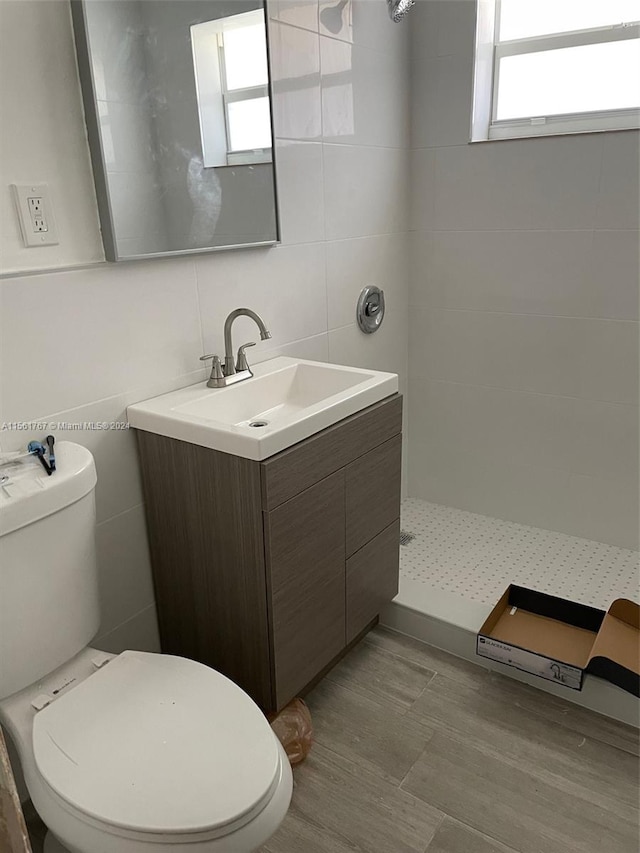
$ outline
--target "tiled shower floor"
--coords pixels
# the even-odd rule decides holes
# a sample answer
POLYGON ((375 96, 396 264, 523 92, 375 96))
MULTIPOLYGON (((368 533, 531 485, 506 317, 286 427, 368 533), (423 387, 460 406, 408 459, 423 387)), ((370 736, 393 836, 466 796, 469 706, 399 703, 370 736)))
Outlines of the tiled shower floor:
POLYGON ((408 497, 402 503, 402 530, 416 536, 409 544, 400 547, 401 576, 488 606, 494 604, 510 582, 604 609, 616 598, 623 597, 640 602, 639 552, 550 531, 488 517, 408 497))

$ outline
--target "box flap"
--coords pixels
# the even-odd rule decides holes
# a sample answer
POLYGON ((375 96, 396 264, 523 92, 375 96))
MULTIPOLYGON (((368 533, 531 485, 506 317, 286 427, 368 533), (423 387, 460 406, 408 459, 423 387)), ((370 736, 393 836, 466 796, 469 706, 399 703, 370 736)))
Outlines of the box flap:
POLYGON ((589 656, 587 672, 604 678, 639 697, 640 695, 640 605, 626 599, 616 599, 608 610, 589 656))

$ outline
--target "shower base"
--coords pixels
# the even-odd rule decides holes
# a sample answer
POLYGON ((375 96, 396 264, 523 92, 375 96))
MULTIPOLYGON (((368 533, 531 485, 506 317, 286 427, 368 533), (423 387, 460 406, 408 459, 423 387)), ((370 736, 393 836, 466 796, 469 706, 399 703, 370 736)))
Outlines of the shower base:
POLYGON ((606 610, 614 599, 624 597, 640 602, 640 572, 638 552, 563 534, 484 516, 408 497, 402 503, 402 530, 406 544, 400 545, 400 582, 398 595, 381 615, 381 623, 393 629, 583 706, 634 725, 639 726, 638 699, 601 679, 587 676, 582 691, 574 691, 497 663, 478 658, 475 653, 475 636, 491 609, 511 582, 606 610))

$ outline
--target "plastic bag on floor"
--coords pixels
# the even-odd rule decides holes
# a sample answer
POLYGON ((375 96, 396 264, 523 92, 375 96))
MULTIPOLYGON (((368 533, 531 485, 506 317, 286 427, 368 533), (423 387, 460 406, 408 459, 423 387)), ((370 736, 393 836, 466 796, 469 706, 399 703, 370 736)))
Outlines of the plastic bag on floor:
POLYGON ((309 753, 313 742, 313 730, 310 712, 305 702, 299 698, 295 698, 282 711, 270 720, 271 727, 282 744, 292 766, 302 762, 309 753))

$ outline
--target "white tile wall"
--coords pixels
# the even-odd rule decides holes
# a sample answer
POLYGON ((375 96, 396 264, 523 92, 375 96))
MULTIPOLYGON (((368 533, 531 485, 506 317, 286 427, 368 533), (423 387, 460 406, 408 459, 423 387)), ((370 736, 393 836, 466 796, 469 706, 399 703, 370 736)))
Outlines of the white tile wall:
POLYGON ((406 84, 406 67, 394 54, 340 41, 334 38, 322 37, 320 41, 323 124, 323 139, 328 142, 358 145, 373 145, 390 148, 402 148, 406 143, 409 127, 409 90, 406 84))
POLYGON ((638 231, 540 231, 417 231, 412 234, 413 263, 416 277, 422 276, 422 285, 411 290, 411 305, 416 308, 450 308, 531 314, 578 316, 630 320, 638 319, 638 301, 636 286, 639 279, 638 231), (611 269, 615 269, 620 286, 611 288, 609 278, 611 269))
POLYGON ((401 149, 324 144, 325 221, 325 235, 328 240, 405 231, 407 227, 407 208, 408 172, 406 155, 398 153, 401 149))
POLYGON ((449 56, 422 58, 412 63, 413 74, 424 84, 414 90, 413 97, 419 108, 413 111, 411 129, 411 143, 414 148, 420 148, 466 144, 469 133, 473 70, 473 55, 453 55, 449 56))
POLYGON ((561 395, 593 400, 637 404, 638 396, 637 326, 636 322, 550 316, 439 309, 428 311, 414 309, 411 316, 411 362, 419 367, 421 377, 546 394, 561 395))
POLYGON ((283 242, 289 245, 296 243, 305 243, 325 240, 324 215, 323 153, 321 143, 283 139, 278 141, 276 153, 280 224, 283 242))
MULTIPOLYGON (((223 318, 234 308, 244 304, 262 313, 274 336, 251 351, 254 362, 279 354, 397 370, 406 388, 408 276, 405 159, 408 137, 406 107, 393 114, 399 126, 380 129, 371 115, 404 103, 408 92, 407 29, 390 24, 383 1, 347 0, 344 14, 358 55, 388 70, 378 101, 352 67, 344 73, 353 93, 359 136, 336 146, 322 141, 333 134, 338 116, 321 103, 319 0, 278 0, 270 4, 272 49, 276 92, 277 163, 283 246, 268 250, 247 250, 118 265, 105 265, 10 277, 0 282, 0 423, 31 419, 70 423, 123 421, 128 404, 205 378, 197 358, 204 352, 221 351, 223 318), (388 315, 381 332, 365 337, 354 324, 355 302, 361 288, 373 280, 387 292, 388 315)), ((6 208, 6 184, 14 180, 47 180, 55 191, 62 241, 58 253, 39 255, 11 243, 12 210, 3 208, 3 244, 14 246, 2 256, 4 271, 85 263, 100 257, 99 235, 74 62, 68 6, 62 2, 0 3, 7 40, 51 59, 51 64, 34 74, 17 94, 3 93, 16 131, 2 134, 5 156, 3 202, 6 208), (37 142, 30 143, 21 131, 40 121, 37 142)), ((115 430, 75 430, 50 427, 58 440, 78 440, 94 452, 98 472, 97 517, 103 619, 97 644, 110 651, 132 648, 159 648, 143 514, 142 493, 133 432, 115 430)), ((21 448, 35 434, 0 428, 0 448, 9 450, 21 448)), ((255 339, 255 326, 240 320, 234 328, 234 343, 255 339)), ((105 81, 117 90, 118 79, 105 81)))
POLYGON ((469 0, 418 0, 411 32, 412 116, 410 343, 410 495, 435 502, 628 547, 638 547, 638 131, 468 144, 475 4, 469 0))
POLYGON ((79 96, 69 7, 66 3, 32 0, 32 2, 0 2, 0 102, 2 106, 2 132, 0 136, 0 250, 3 271, 31 269, 97 261, 105 257, 101 243, 82 111, 79 107, 79 96), (24 248, 9 189, 10 183, 48 182, 56 217, 60 245, 28 250, 24 248), (37 50, 43 64, 23 61, 37 50), (55 144, 48 145, 47 140, 55 140, 55 144))
POLYGON ((272 20, 277 20, 287 24, 301 28, 310 30, 314 32, 318 32, 318 0, 270 0, 269 6, 270 16, 272 20))
POLYGON ((303 140, 320 140, 322 132, 320 61, 320 43, 317 33, 272 21, 270 27, 270 37, 272 49, 271 59, 273 78, 274 102, 274 124, 276 137, 303 140))
POLYGON ((638 229, 640 222, 640 202, 638 190, 640 174, 640 156, 639 133, 631 131, 604 135, 603 157, 600 184, 600 191, 598 196, 595 227, 601 229, 638 229))
POLYGON ((3 408, 13 420, 28 420, 47 413, 69 409, 153 384, 159 377, 186 374, 195 368, 202 347, 194 265, 192 261, 180 259, 162 262, 146 262, 116 269, 107 266, 11 279, 2 282, 2 338, 3 368, 0 385, 3 408))
POLYGON ((603 148, 602 134, 503 141, 490 144, 460 145, 436 148, 434 189, 435 227, 439 230, 590 229, 594 228, 603 148))
MULTIPOLYGON (((340 240, 326 244, 326 251, 329 328, 333 329, 355 323, 355 306, 362 282, 384 288, 386 306, 389 312, 389 317, 402 318, 407 310, 407 289, 405 285, 408 275, 409 260, 407 234, 401 233, 340 240)), ((377 337, 377 333, 367 338, 373 343, 377 337)), ((386 321, 380 332, 386 327, 386 321)))

